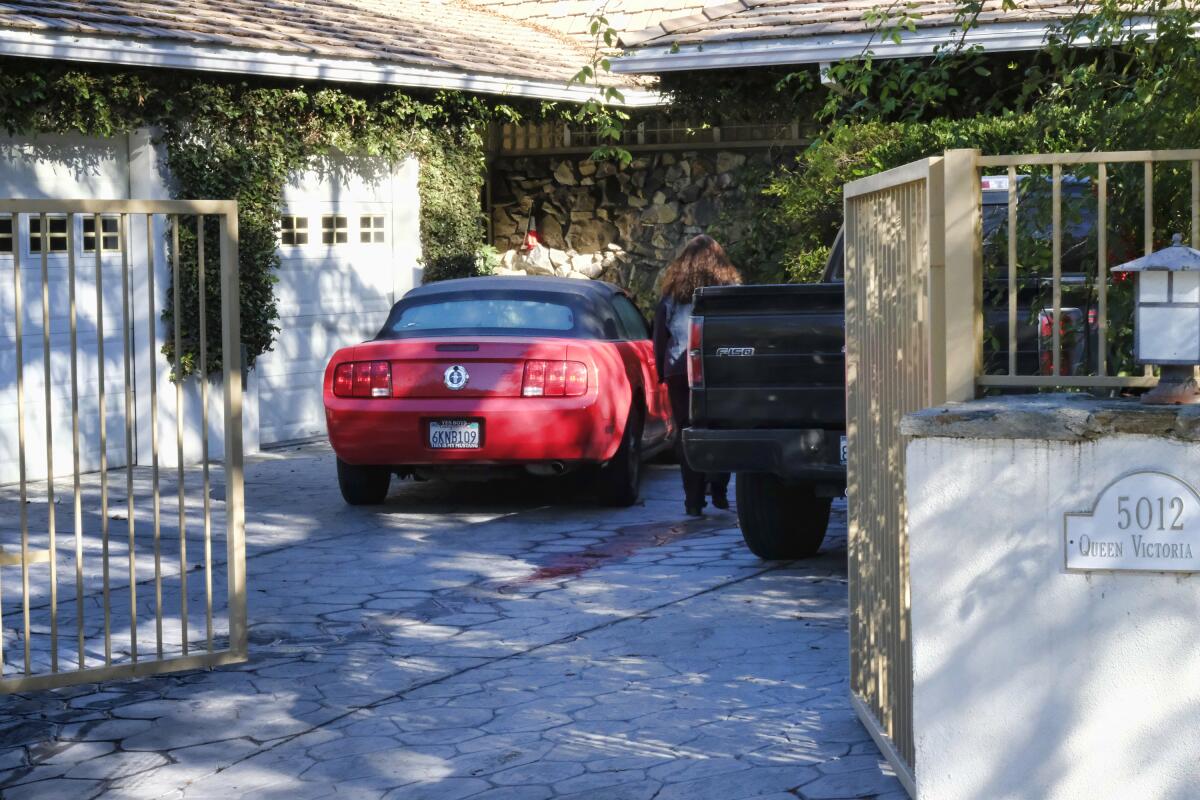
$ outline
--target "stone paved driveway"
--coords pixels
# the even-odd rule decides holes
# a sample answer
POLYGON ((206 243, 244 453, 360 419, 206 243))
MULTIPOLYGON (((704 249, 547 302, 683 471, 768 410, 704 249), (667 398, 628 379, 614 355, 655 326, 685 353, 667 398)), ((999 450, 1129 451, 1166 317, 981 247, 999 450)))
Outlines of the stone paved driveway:
POLYGON ((344 507, 334 485, 332 455, 321 445, 255 459, 247 485, 251 638, 251 661, 224 669, 0 699, 0 794, 4 799, 93 797, 279 798, 382 797, 418 800, 584 798, 605 800, 905 798, 847 701, 845 535, 840 513, 821 557, 801 564, 767 565, 747 553, 728 512, 685 523, 674 470, 652 469, 641 506, 620 511, 598 508, 542 486, 403 484, 382 509, 344 507))

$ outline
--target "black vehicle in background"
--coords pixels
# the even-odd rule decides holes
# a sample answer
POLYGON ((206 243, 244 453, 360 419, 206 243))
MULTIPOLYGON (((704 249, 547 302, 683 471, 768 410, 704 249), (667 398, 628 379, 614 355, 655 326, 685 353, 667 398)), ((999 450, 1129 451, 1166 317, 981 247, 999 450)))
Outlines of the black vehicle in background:
POLYGON ((683 431, 685 455, 694 469, 737 473, 736 494, 739 522, 750 551, 765 559, 789 559, 815 555, 824 537, 833 498, 844 494, 846 482, 844 339, 844 293, 842 283, 832 281, 833 257, 826 269, 826 283, 814 284, 701 288, 695 295, 690 343, 691 427, 683 431))
MULTIPOLYGON (((1062 238, 1060 308, 1060 375, 1083 375, 1095 370, 1099 362, 1097 350, 1098 302, 1094 279, 1096 273, 1095 202, 1090 181, 1064 176, 1061 191, 1062 238)), ((1051 217, 1051 187, 1047 181, 1031 182, 1022 175, 1017 217, 1016 330, 1016 372, 1020 375, 1053 375, 1053 316, 1052 231, 1047 222, 1051 217)), ((984 373, 1006 374, 1009 366, 1008 178, 984 178, 982 187, 983 213, 982 223, 984 264, 983 307, 985 324, 984 373)))
MULTIPOLYGON (((793 559, 815 555, 824 539, 833 498, 844 495, 846 480, 843 242, 839 232, 820 284, 709 287, 696 292, 690 343, 691 426, 682 433, 686 457, 695 469, 737 473, 737 507, 742 534, 751 551, 765 559, 793 559)), ((1028 266, 1017 275, 1017 359, 1018 374, 1052 374, 1053 316, 1049 231, 1036 229, 1032 220, 1050 217, 1036 213, 1038 199, 1027 192, 1018 219, 1018 251, 1028 266)), ((1083 269, 1095 269, 1094 250, 1088 251, 1094 219, 1085 211, 1065 213, 1060 325, 1060 373, 1085 374, 1095 365, 1095 290, 1083 269)), ((988 373, 1008 371, 1009 311, 1007 269, 1008 191, 985 182, 983 190, 985 361, 988 373)), ((1063 181, 1063 207, 1086 200, 1090 188, 1084 181, 1063 181)))

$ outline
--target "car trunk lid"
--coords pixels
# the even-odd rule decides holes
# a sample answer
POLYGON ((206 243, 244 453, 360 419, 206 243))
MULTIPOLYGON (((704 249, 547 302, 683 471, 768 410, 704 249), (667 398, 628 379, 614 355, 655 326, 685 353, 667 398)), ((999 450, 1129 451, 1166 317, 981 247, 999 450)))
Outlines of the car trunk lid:
POLYGON ((515 337, 462 337, 373 341, 354 348, 352 359, 356 361, 388 361, 391 367, 393 398, 422 398, 521 397, 525 361, 531 360, 565 360, 567 343, 557 341, 515 337))

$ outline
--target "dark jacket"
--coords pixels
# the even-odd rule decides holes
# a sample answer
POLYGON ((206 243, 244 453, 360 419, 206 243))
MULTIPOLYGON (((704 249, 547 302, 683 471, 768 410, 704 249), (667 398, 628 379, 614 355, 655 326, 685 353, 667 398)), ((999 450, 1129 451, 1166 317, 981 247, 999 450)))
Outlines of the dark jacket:
POLYGON ((691 303, 682 304, 670 297, 662 299, 656 308, 653 324, 653 338, 656 368, 659 381, 664 383, 669 376, 687 374, 687 349, 692 307, 691 303))

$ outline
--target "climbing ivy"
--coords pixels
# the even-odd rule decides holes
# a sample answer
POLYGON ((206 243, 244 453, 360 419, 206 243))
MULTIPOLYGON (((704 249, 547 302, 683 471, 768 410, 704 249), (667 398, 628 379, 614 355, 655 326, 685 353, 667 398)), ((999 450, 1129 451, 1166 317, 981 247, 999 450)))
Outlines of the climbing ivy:
MULTIPOLYGON (((299 170, 317 165, 334 152, 395 162, 411 155, 420 158, 421 238, 427 280, 456 275, 479 262, 485 232, 479 198, 483 180, 485 127, 490 118, 516 119, 517 109, 457 92, 410 93, 379 87, 343 87, 290 81, 262 80, 179 71, 124 69, 0 58, 0 125, 11 134, 72 133, 108 138, 145 126, 158 130, 176 195, 182 199, 231 198, 239 202, 239 262, 242 340, 249 365, 272 346, 278 316, 274 291, 281 192, 287 178, 299 170)), ((199 353, 197 239, 195 220, 183 220, 180 239, 181 283, 169 292, 179 292, 183 311, 181 352, 170 339, 163 349, 180 377, 197 371, 199 353)), ((218 238, 215 223, 205 228, 209 371, 221 369, 218 238)), ((171 326, 173 301, 169 299, 163 317, 171 326)))

